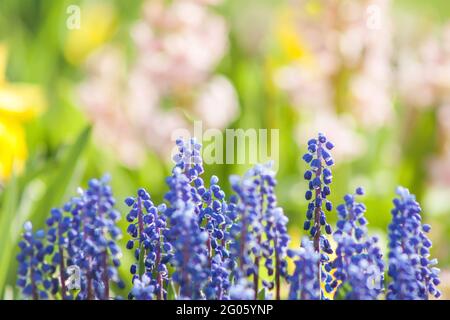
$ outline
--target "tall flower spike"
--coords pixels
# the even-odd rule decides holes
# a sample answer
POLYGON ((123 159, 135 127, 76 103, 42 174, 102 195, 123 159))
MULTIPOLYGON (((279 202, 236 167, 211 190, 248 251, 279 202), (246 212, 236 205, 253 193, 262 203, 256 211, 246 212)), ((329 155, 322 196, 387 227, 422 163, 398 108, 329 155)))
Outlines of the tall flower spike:
POLYGON ((294 300, 320 300, 320 282, 317 276, 319 269, 320 254, 315 251, 312 240, 311 241, 306 237, 302 239, 302 245, 300 249, 294 250, 288 250, 288 254, 290 258, 294 259, 295 269, 293 274, 289 278, 290 288, 289 295, 289 299, 294 300))
POLYGON ((238 212, 242 218, 232 227, 236 239, 232 247, 233 253, 240 262, 240 276, 253 276, 254 299, 257 298, 260 279, 260 263, 263 262, 269 276, 274 276, 274 281, 263 280, 262 285, 269 290, 276 289, 276 299, 280 298, 281 277, 287 278, 287 265, 285 260, 287 247, 290 239, 287 233, 286 225, 288 220, 281 208, 277 207, 277 201, 274 189, 276 184, 275 175, 271 168, 272 164, 257 165, 246 173, 243 179, 235 177, 231 180, 232 186, 239 198, 238 212))
POLYGON ((206 186, 201 176, 204 171, 201 156, 201 144, 192 139, 185 141, 178 139, 176 143, 178 147, 178 153, 173 157, 177 168, 180 168, 189 181, 191 188, 190 192, 192 200, 195 205, 195 212, 198 217, 198 221, 201 231, 206 231, 208 235, 206 242, 208 253, 208 264, 209 278, 208 283, 204 291, 207 299, 224 299, 228 298, 229 282, 229 272, 227 267, 230 263, 230 256, 227 248, 230 241, 229 232, 232 222, 226 215, 228 205, 225 200, 225 194, 219 185, 219 180, 216 176, 212 176, 210 180, 210 187, 206 186))
MULTIPOLYGON (((312 139, 308 141, 308 152, 303 156, 303 160, 311 167, 304 173, 304 177, 309 183, 308 190, 305 194, 305 198, 309 202, 304 225, 304 229, 309 232, 313 240, 315 251, 321 253, 321 258, 318 263, 321 265, 328 262, 328 254, 331 254, 332 252, 329 242, 322 234, 322 227, 324 227, 326 233, 330 235, 333 232, 331 226, 327 223, 325 213, 323 209, 325 207, 326 211, 332 211, 332 204, 327 198, 331 193, 329 185, 332 183, 332 174, 330 167, 334 165, 334 161, 329 151, 334 147, 333 143, 326 138, 323 134, 319 133, 317 139, 312 139)), ((318 278, 321 280, 322 268, 320 267, 318 273, 318 278)))
POLYGON ((166 295, 166 291, 163 284, 168 281, 168 264, 173 257, 172 246, 166 239, 164 234, 167 229, 166 224, 166 217, 162 214, 166 208, 164 204, 157 207, 153 203, 149 194, 145 189, 139 189, 136 198, 129 197, 124 201, 131 209, 126 218, 129 223, 127 232, 131 235, 132 239, 128 241, 126 246, 128 250, 134 250, 134 254, 136 263, 131 265, 130 271, 133 275, 133 282, 134 286, 128 298, 142 299, 146 298, 153 299, 153 292, 158 300, 164 299, 166 295), (140 294, 135 295, 136 291, 140 294))
POLYGON ((428 299, 430 294, 438 299, 442 293, 436 288, 440 282, 439 275, 440 270, 433 266, 437 264, 437 259, 430 259, 430 249, 432 244, 427 235, 431 228, 428 224, 422 224, 421 211, 420 205, 412 194, 405 188, 399 187, 396 192, 399 197, 394 199, 394 209, 391 211, 392 215, 392 221, 389 227, 389 266, 388 275, 392 278, 388 286, 387 299, 394 300, 403 300, 428 299))
POLYGON ((200 208, 200 214, 199 219, 202 226, 201 229, 208 232, 207 248, 208 250, 208 262, 210 269, 210 281, 205 291, 207 299, 228 299, 230 283, 229 279, 230 273, 228 266, 230 263, 230 254, 228 248, 231 238, 229 234, 229 230, 233 223, 227 214, 229 209, 225 198, 225 194, 221 189, 219 185, 219 180, 216 176, 212 176, 210 180, 210 186, 207 190, 203 184, 203 180, 199 177, 194 182, 196 188, 203 200, 203 203, 200 208))
POLYGON ((47 240, 52 249, 49 253, 53 253, 53 247, 55 251, 52 257, 51 262, 54 269, 59 271, 59 281, 56 281, 56 286, 60 286, 60 290, 62 299, 67 299, 72 297, 71 293, 67 290, 66 285, 68 275, 67 272, 67 260, 70 255, 68 251, 69 245, 69 240, 68 233, 72 222, 71 217, 65 216, 63 210, 56 208, 51 210, 50 216, 46 221, 46 223, 49 228, 47 232, 47 240))
POLYGON ((173 281, 180 285, 180 294, 181 298, 199 299, 203 298, 202 290, 207 283, 209 274, 207 266, 208 262, 208 252, 206 244, 208 239, 208 233, 201 230, 196 211, 197 207, 193 200, 189 178, 185 175, 180 167, 176 166, 173 170, 172 176, 167 179, 167 183, 170 189, 164 198, 170 203, 164 213, 167 217, 170 225, 169 229, 165 231, 165 236, 174 247, 174 256, 173 263, 176 269, 172 276, 173 281))
POLYGON ((45 246, 43 242, 45 238, 45 234, 44 230, 40 230, 33 232, 32 224, 28 221, 24 225, 23 239, 19 242, 20 252, 17 256, 17 259, 19 263, 17 284, 22 290, 22 294, 34 300, 43 299, 48 299, 50 292, 55 293, 55 281, 52 281, 50 276, 54 270, 51 265, 47 264, 45 261, 46 256, 52 252, 53 248, 52 246, 45 246))
POLYGON ((384 274, 384 263, 382 257, 381 251, 377 244, 378 238, 367 236, 367 221, 364 215, 366 208, 364 204, 356 202, 356 196, 360 196, 364 194, 363 188, 357 188, 354 195, 349 194, 344 197, 345 204, 342 204, 337 207, 338 214, 337 229, 334 233, 334 238, 337 244, 336 253, 336 258, 327 266, 328 270, 332 269, 336 270, 333 275, 335 279, 331 284, 327 284, 326 288, 329 292, 337 287, 337 291, 336 296, 352 300, 375 300, 383 292, 384 274))
POLYGON ((230 176, 230 183, 233 190, 236 194, 235 220, 233 225, 230 230, 230 234, 233 239, 230 245, 230 254, 239 266, 233 270, 234 284, 231 289, 233 299, 237 299, 239 296, 246 297, 249 290, 252 290, 254 299, 257 294, 254 284, 252 287, 246 278, 256 274, 256 267, 252 254, 258 254, 260 250, 258 239, 259 234, 263 230, 258 218, 257 201, 258 196, 257 189, 249 174, 243 177, 235 176, 230 176))
POLYGON ((109 286, 111 281, 117 283, 120 288, 124 286, 118 275, 117 269, 120 263, 121 252, 116 242, 121 236, 121 231, 116 225, 120 217, 120 213, 114 209, 115 201, 109 184, 109 178, 105 176, 102 180, 91 179, 87 190, 79 190, 80 196, 72 198, 63 208, 72 214, 71 229, 68 235, 69 239, 68 248, 68 264, 78 265, 82 273, 81 284, 81 290, 76 299, 109 299, 109 286))

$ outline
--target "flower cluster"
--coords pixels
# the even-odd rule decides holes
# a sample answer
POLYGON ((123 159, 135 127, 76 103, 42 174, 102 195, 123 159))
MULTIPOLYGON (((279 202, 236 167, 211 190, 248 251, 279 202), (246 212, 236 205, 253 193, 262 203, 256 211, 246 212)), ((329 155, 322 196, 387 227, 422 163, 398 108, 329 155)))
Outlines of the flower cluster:
POLYGON ((375 237, 368 237, 367 232, 367 220, 364 216, 366 209, 365 205, 356 201, 356 196, 360 196, 364 194, 363 188, 357 188, 354 195, 349 194, 344 197, 345 204, 342 204, 337 207, 338 214, 337 229, 334 233, 334 238, 337 244, 336 253, 336 257, 328 266, 329 269, 335 269, 334 276, 335 280, 329 285, 331 290, 338 286, 337 295, 346 299, 355 300, 371 300, 375 299, 382 293, 384 277, 384 264, 380 248, 377 245, 378 239, 375 237))
POLYGON ((305 237, 302 240, 302 246, 300 249, 288 251, 289 257, 295 259, 295 271, 289 278, 290 288, 289 295, 289 299, 294 300, 318 300, 321 298, 320 289, 320 282, 317 276, 319 269, 320 254, 315 251, 312 241, 305 237))
POLYGON ((30 297, 35 300, 42 299, 46 299, 49 297, 48 293, 49 291, 54 293, 57 289, 57 281, 53 281, 50 277, 54 270, 51 265, 45 262, 46 256, 52 253, 53 247, 44 245, 45 234, 44 230, 39 230, 33 233, 33 228, 31 222, 25 222, 24 229, 23 240, 19 241, 20 253, 16 256, 19 263, 17 284, 22 290, 23 295, 26 297, 30 297))
POLYGON ((231 247, 232 253, 239 262, 240 269, 235 277, 239 278, 253 276, 253 285, 254 297, 258 297, 260 277, 260 262, 264 261, 264 266, 269 276, 274 276, 274 281, 262 281, 263 287, 268 290, 276 288, 276 298, 280 300, 280 280, 287 277, 287 271, 286 252, 290 239, 287 233, 287 218, 284 214, 282 208, 278 207, 274 190, 276 182, 274 173, 270 163, 265 165, 258 165, 248 171, 243 178, 234 176, 231 180, 232 187, 239 199, 237 207, 237 212, 240 217, 232 227, 232 232, 235 239, 231 247))
POLYGON ((168 282, 168 263, 173 256, 171 244, 166 239, 164 235, 166 231, 166 218, 163 214, 166 208, 165 203, 156 207, 152 201, 150 196, 145 189, 139 189, 136 198, 129 197, 124 201, 131 209, 126 218, 129 223, 127 232, 131 235, 132 239, 128 241, 126 246, 128 250, 134 250, 134 256, 137 263, 131 265, 130 271, 133 275, 133 281, 134 287, 128 298, 145 299, 152 295, 146 295, 155 291, 157 300, 162 300, 167 293, 164 287, 164 282, 168 282), (144 290, 147 293, 142 296, 144 285, 154 288, 149 291, 144 290), (136 290, 141 294, 135 295, 136 290))
MULTIPOLYGON (((48 228, 47 234, 43 229, 37 235, 46 239, 48 243, 44 251, 39 252, 27 250, 27 254, 36 254, 37 263, 42 263, 42 269, 34 268, 33 273, 49 270, 60 279, 52 278, 52 288, 46 283, 45 288, 54 296, 58 291, 63 299, 71 298, 82 299, 109 299, 110 289, 110 282, 114 282, 120 287, 125 286, 119 278, 117 270, 120 264, 121 251, 116 242, 122 234, 116 224, 120 217, 120 213, 114 209, 115 201, 106 176, 101 180, 93 179, 89 181, 89 188, 85 190, 79 189, 79 196, 73 198, 63 206, 63 209, 52 209, 50 217, 46 221, 48 228), (68 277, 68 270, 69 266, 76 266, 80 271, 80 288, 73 288, 80 290, 76 295, 71 293, 67 287, 68 277), (44 260, 44 252, 48 257, 48 265, 44 260)), ((43 241, 32 238, 31 227, 27 224, 24 240, 29 242, 40 248, 44 246, 43 241)), ((21 244, 25 249, 28 247, 21 244)))
POLYGON ((334 148, 334 144, 326 138, 323 134, 319 133, 317 138, 310 139, 308 142, 308 152, 304 154, 303 159, 311 167, 304 173, 304 177, 308 182, 308 190, 305 194, 305 198, 309 202, 304 225, 304 229, 308 231, 313 239, 314 247, 317 252, 321 253, 320 266, 318 273, 319 279, 323 271, 321 266, 329 261, 328 254, 333 253, 329 241, 322 233, 322 227, 324 227, 326 234, 330 235, 332 231, 331 225, 327 224, 326 216, 323 208, 330 212, 333 208, 332 203, 326 198, 331 194, 330 186, 332 179, 332 173, 330 167, 334 165, 334 161, 329 151, 334 148))
POLYGON ((388 273, 391 278, 388 288, 387 299, 400 300, 427 299, 431 295, 437 298, 442 294, 436 287, 440 282, 438 275, 440 270, 433 266, 437 264, 437 259, 430 259, 430 248, 432 244, 426 234, 430 231, 431 227, 426 224, 422 224, 421 217, 421 209, 413 194, 412 196, 406 188, 399 187, 397 191, 398 198, 394 199, 394 208, 392 211, 392 222, 389 226, 389 268, 388 273))
MULTIPOLYGON (((383 256, 376 237, 370 237, 367 230, 366 207, 355 198, 364 194, 362 187, 344 197, 344 203, 336 208, 338 218, 333 236, 336 244, 336 253, 334 257, 329 238, 322 231, 331 235, 331 227, 327 222, 324 210, 334 211, 328 198, 330 191, 332 158, 329 152, 334 146, 320 133, 317 139, 311 139, 308 144, 308 153, 302 157, 311 166, 304 176, 309 182, 307 219, 304 226, 311 236, 303 238, 301 248, 288 250, 290 238, 287 232, 288 219, 278 205, 275 190, 277 182, 271 163, 253 166, 244 176, 231 176, 230 181, 234 194, 227 198, 216 176, 212 175, 207 186, 201 176, 204 172, 200 144, 193 139, 187 141, 177 140, 178 151, 174 157, 175 166, 167 180, 168 190, 162 204, 155 205, 149 193, 143 188, 139 189, 136 196, 125 198, 125 204, 129 207, 126 248, 134 253, 135 261, 130 267, 132 287, 127 298, 136 300, 199 299, 281 299, 282 281, 289 283, 289 299, 378 299, 384 291, 384 269, 383 256), (286 270, 290 258, 295 266, 292 275, 286 270)), ((19 263, 17 284, 25 297, 36 299, 58 298, 67 299, 110 299, 110 282, 116 282, 122 289, 125 285, 118 277, 121 253, 117 243, 122 233, 116 224, 121 214, 114 209, 115 203, 107 178, 90 180, 88 190, 82 190, 61 208, 52 209, 46 223, 49 230, 33 232, 31 223, 27 222, 17 258, 19 263), (74 266, 80 271, 79 288, 73 288, 70 271, 74 266)), ((430 258, 431 242, 426 235, 431 226, 422 223, 420 206, 406 188, 397 189, 389 232, 389 282, 386 299, 428 299, 430 295, 439 297, 439 270, 434 266, 438 260, 430 258)))

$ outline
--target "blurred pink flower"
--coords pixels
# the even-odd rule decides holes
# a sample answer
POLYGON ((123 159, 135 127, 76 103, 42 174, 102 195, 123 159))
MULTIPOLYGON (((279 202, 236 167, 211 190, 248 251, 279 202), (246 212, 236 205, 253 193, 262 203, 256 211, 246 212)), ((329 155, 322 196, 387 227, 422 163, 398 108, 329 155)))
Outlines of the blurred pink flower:
POLYGON ((298 144, 302 145, 306 138, 317 133, 318 128, 337 146, 333 151, 333 155, 338 162, 343 162, 351 160, 356 157, 360 156, 367 150, 367 145, 362 135, 358 134, 355 130, 355 123, 353 118, 347 115, 335 116, 337 115, 327 112, 321 112, 320 116, 318 117, 312 114, 306 116, 307 120, 296 128, 296 139, 298 144))
MULTIPOLYGON (((450 40, 450 24, 444 30, 439 38, 433 35, 418 45, 418 49, 408 46, 401 48, 401 52, 398 59, 398 78, 397 83, 399 90, 400 97, 404 103, 408 106, 416 108, 428 108, 434 106, 438 106, 450 97, 450 45, 447 44, 450 40)), ((405 43, 415 43, 416 41, 409 40, 405 43)))
POLYGON ((342 157, 349 159, 359 156, 365 147, 364 138, 355 133, 358 128, 375 129, 390 124, 394 116, 391 87, 393 77, 391 70, 392 45, 389 0, 362 1, 327 1, 291 0, 292 11, 295 7, 294 24, 300 46, 306 51, 303 55, 278 69, 275 75, 275 83, 289 94, 292 104, 299 109, 300 115, 309 114, 308 126, 317 125, 316 129, 332 127, 337 133, 330 129, 329 136, 336 135, 333 140, 342 139, 342 157), (368 12, 369 8, 375 8, 378 15, 374 18, 381 19, 372 26, 368 12))
POLYGON ((80 98, 88 116, 94 124, 97 139, 117 152, 119 158, 125 165, 132 166, 140 165, 145 155, 146 149, 150 149, 164 157, 170 153, 172 134, 175 130, 184 128, 189 129, 189 119, 204 120, 204 126, 222 129, 235 119, 239 110, 236 93, 231 83, 224 76, 214 75, 214 70, 228 49, 227 28, 224 19, 210 10, 207 6, 217 4, 221 1, 207 0, 177 0, 167 3, 161 0, 152 0, 144 3, 142 20, 138 21, 132 31, 132 36, 136 49, 136 59, 127 71, 124 58, 118 49, 105 48, 92 56, 88 65, 88 73, 86 81, 80 86, 80 98))

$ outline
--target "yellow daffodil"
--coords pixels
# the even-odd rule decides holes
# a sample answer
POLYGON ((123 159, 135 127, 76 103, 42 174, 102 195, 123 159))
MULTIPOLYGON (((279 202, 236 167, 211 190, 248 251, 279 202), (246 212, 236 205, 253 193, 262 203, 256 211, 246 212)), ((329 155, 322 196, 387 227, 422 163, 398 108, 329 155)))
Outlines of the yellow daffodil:
POLYGON ((68 33, 64 48, 64 54, 69 62, 76 65, 82 63, 89 54, 99 47, 105 42, 110 39, 116 29, 117 21, 117 15, 113 6, 105 3, 96 3, 82 7, 79 11, 79 26, 68 31, 68 33))
POLYGON ((21 170, 27 157, 27 152, 25 134, 23 126, 24 123, 36 117, 44 109, 45 103, 42 92, 38 86, 29 84, 15 83, 14 84, 6 82, 5 75, 7 56, 6 46, 0 44, 0 181, 8 178, 11 174, 13 170, 21 170))

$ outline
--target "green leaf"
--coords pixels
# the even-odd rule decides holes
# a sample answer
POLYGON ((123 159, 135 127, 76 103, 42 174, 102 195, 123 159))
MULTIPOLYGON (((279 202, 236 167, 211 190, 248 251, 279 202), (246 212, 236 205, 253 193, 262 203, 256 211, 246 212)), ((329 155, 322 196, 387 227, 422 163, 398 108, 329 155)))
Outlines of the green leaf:
POLYGON ((348 293, 350 293, 352 289, 350 285, 347 283, 345 283, 338 287, 338 288, 336 291, 334 298, 334 300, 345 300, 348 293))
POLYGON ((167 292, 167 300, 177 300, 177 293, 175 287, 173 283, 173 281, 170 281, 168 285, 167 292))
POLYGON ((0 283, 0 297, 3 296, 3 293, 8 272, 7 272, 11 255, 13 251, 14 242, 12 238, 11 229, 11 223, 14 219, 17 207, 18 195, 18 186, 16 177, 13 175, 5 189, 3 196, 3 205, 0 212, 0 283))
POLYGON ((257 300, 265 300, 266 298, 266 288, 261 289, 258 293, 257 298, 257 300))
MULTIPOLYGON (((48 168, 54 171, 52 178, 48 184, 44 194, 30 210, 31 213, 24 216, 29 218, 37 228, 44 225, 45 219, 53 206, 57 206, 61 204, 77 171, 75 171, 89 138, 91 129, 88 127, 81 132, 73 145, 68 150, 62 162, 56 169, 48 168)), ((0 218, 0 297, 4 289, 8 276, 11 272, 11 265, 14 265, 13 255, 17 249, 16 245, 20 233, 14 232, 15 228, 14 225, 21 226, 24 222, 22 217, 16 215, 20 199, 17 179, 13 177, 6 187, 0 218)))
POLYGON ((44 196, 36 205, 32 213, 31 218, 35 224, 39 226, 44 224, 46 216, 54 206, 61 205, 67 192, 71 193, 75 190, 68 190, 76 171, 76 167, 89 139, 91 128, 87 126, 81 133, 73 145, 69 149, 65 158, 60 166, 58 167, 56 172, 51 180, 44 196))

